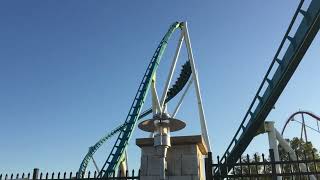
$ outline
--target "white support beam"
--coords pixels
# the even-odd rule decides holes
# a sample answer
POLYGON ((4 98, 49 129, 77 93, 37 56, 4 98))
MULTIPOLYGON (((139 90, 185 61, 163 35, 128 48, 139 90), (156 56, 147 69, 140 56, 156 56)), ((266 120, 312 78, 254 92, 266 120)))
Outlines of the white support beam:
POLYGON ((172 115, 172 118, 174 118, 179 110, 180 107, 182 103, 184 98, 188 91, 193 81, 191 78, 190 80, 182 95, 179 100, 177 105, 172 115))
MULTIPOLYGON (((275 161, 279 162, 280 160, 278 146, 276 135, 276 132, 274 126, 274 122, 270 121, 266 121, 265 124, 265 128, 268 134, 269 146, 270 149, 273 149, 275 161)), ((281 169, 280 164, 276 164, 276 171, 277 173, 281 173, 281 169)), ((277 176, 277 180, 282 180, 282 176, 277 176)))
POLYGON ((92 155, 92 160, 97 172, 101 172, 100 171, 96 162, 94 159, 94 157, 92 155))
POLYGON ((125 177, 126 173, 128 170, 128 158, 127 149, 125 149, 124 152, 125 153, 121 156, 119 165, 117 169, 118 173, 117 172, 118 176, 119 177, 125 177))
POLYGON ((157 114, 158 113, 162 112, 162 108, 161 108, 157 93, 156 89, 155 80, 155 74, 152 80, 151 86, 152 102, 152 107, 153 115, 157 114))
POLYGON ((201 132, 207 147, 209 152, 211 152, 211 148, 206 124, 205 115, 203 107, 199 83, 193 55, 190 38, 189 35, 187 24, 187 22, 184 22, 183 25, 182 29, 184 34, 187 51, 190 62, 191 67, 192 71, 192 77, 194 81, 196 93, 198 104, 199 116, 200 118, 201 132))
MULTIPOLYGON (((282 136, 277 130, 278 129, 275 129, 276 137, 279 142, 280 146, 288 153, 289 153, 290 158, 294 161, 298 160, 297 159, 297 157, 294 150, 291 148, 289 144, 282 136)), ((309 168, 303 163, 299 163, 299 166, 302 172, 308 172, 307 168, 309 168)), ((314 175, 310 175, 310 179, 313 180, 317 180, 317 179, 314 175)))
POLYGON ((129 170, 128 161, 128 157, 127 148, 125 151, 125 160, 126 164, 124 165, 126 165, 126 169, 129 170))
POLYGON ((165 110, 164 103, 165 105, 165 101, 170 84, 172 78, 176 65, 180 52, 182 44, 184 37, 182 31, 179 40, 175 53, 169 72, 164 88, 162 96, 160 103, 160 107, 164 110, 165 110))
MULTIPOLYGON (((162 108, 161 108, 157 93, 156 88, 156 74, 155 74, 152 80, 151 85, 152 102, 152 108, 153 116, 157 114, 157 113, 161 113, 162 112, 162 108)), ((152 138, 154 137, 154 133, 152 132, 150 132, 149 137, 152 138)))

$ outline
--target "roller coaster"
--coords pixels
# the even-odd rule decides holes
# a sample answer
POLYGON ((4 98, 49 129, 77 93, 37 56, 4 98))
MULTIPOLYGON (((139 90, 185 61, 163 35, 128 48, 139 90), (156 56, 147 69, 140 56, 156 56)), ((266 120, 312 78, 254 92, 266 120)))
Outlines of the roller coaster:
POLYGON ((285 124, 282 129, 281 134, 283 136, 285 131, 287 128, 290 122, 294 122, 299 124, 300 126, 301 124, 300 139, 303 139, 304 137, 305 142, 308 142, 307 129, 307 128, 311 130, 320 134, 320 128, 319 124, 320 120, 320 116, 317 115, 312 112, 308 111, 301 111, 301 110, 296 112, 291 115, 290 116, 285 123, 285 124), (305 116, 309 116, 312 119, 316 121, 316 124, 317 128, 315 128, 309 125, 305 122, 305 116), (299 116, 301 117, 301 121, 300 122, 297 118, 297 116, 299 116))
MULTIPOLYGON (((142 118, 152 112, 152 110, 148 110, 140 115, 140 112, 146 98, 147 93, 150 87, 151 81, 156 71, 161 59, 163 53, 166 48, 168 40, 176 29, 180 28, 181 24, 177 22, 172 24, 169 29, 160 43, 153 56, 143 77, 133 101, 126 119, 124 123, 99 140, 95 145, 89 148, 89 151, 82 162, 79 169, 79 175, 85 173, 86 168, 93 155, 101 146, 105 142, 111 137, 117 133, 119 133, 118 137, 112 149, 99 174, 100 177, 106 176, 113 171, 118 167, 127 145, 136 124, 137 120, 142 118)), ((187 63, 184 69, 181 71, 185 73, 180 80, 181 82, 178 81, 178 84, 168 92, 167 101, 171 98, 182 89, 185 83, 189 79, 190 73, 189 74, 190 69, 187 63)))
MULTIPOLYGON (((140 112, 146 99, 147 93, 151 87, 152 93, 156 93, 154 85, 157 69, 163 54, 167 46, 169 40, 173 33, 178 29, 181 29, 179 41, 171 67, 169 75, 164 89, 165 89, 161 99, 161 104, 157 98, 158 109, 166 108, 166 104, 180 92, 185 89, 183 94, 171 117, 174 117, 180 107, 182 101, 192 82, 194 82, 196 89, 201 128, 204 139, 208 148, 210 149, 210 145, 206 127, 205 118, 202 106, 202 102, 199 87, 198 79, 192 53, 190 40, 186 22, 175 22, 170 27, 158 46, 149 64, 140 84, 131 106, 125 122, 100 139, 97 143, 90 147, 80 166, 78 175, 82 178, 91 159, 99 172, 98 177, 106 177, 111 175, 111 173, 117 170, 120 164, 125 158, 125 152, 132 133, 138 120, 139 120, 152 113, 154 113, 155 109, 151 108, 141 113, 140 112), (101 170, 98 168, 93 158, 93 156, 98 149, 109 139, 118 133, 118 137, 115 142, 107 159, 103 165, 101 170), (169 87, 177 61, 183 41, 185 41, 188 54, 188 60, 183 64, 179 76, 170 89, 169 87)), ((158 110, 159 113, 162 110, 158 110)))
MULTIPOLYGON (((231 142, 219 162, 224 165, 222 169, 222 173, 228 173, 229 166, 237 161, 255 136, 258 130, 262 125, 294 73, 320 28, 320 0, 312 0, 307 8, 303 9, 305 1, 301 0, 296 10, 285 34, 258 89, 254 97, 231 142), (296 31, 293 30, 293 26, 297 27, 296 31), (302 21, 298 20, 300 15, 302 21)), ((189 58, 183 66, 179 77, 175 83, 165 94, 163 104, 167 103, 186 87, 191 76, 195 82, 195 86, 199 89, 197 81, 196 71, 194 67, 193 57, 186 23, 182 23, 176 22, 171 25, 168 31, 162 39, 153 56, 143 77, 128 113, 127 117, 123 123, 100 139, 96 144, 91 147, 82 162, 79 169, 79 175, 85 173, 88 164, 97 150, 111 137, 117 134, 119 134, 108 156, 99 173, 99 177, 104 177, 108 176, 119 167, 120 162, 125 158, 125 151, 133 131, 135 129, 137 121, 152 113, 153 109, 149 109, 141 113, 142 108, 156 72, 161 59, 170 38, 175 31, 179 29, 183 32, 180 41, 186 37, 186 44, 189 45, 188 52, 189 58)), ((210 151, 210 145, 208 136, 206 130, 205 120, 202 105, 199 107, 201 123, 202 134, 210 151)), ((198 96, 201 104, 201 97, 198 92, 198 96)))

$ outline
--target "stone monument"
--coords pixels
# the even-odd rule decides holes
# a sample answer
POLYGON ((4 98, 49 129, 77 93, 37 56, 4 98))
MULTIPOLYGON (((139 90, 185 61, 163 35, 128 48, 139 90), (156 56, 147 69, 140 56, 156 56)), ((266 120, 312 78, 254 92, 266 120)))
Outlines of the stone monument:
POLYGON ((136 139, 136 143, 141 149, 141 168, 140 179, 143 180, 204 180, 204 164, 203 160, 208 151, 203 139, 201 135, 189 136, 182 136, 170 137, 170 132, 181 130, 185 127, 185 123, 182 121, 177 119, 171 118, 166 114, 158 115, 151 119, 144 121, 139 124, 139 129, 149 132, 153 132, 153 137, 136 139))

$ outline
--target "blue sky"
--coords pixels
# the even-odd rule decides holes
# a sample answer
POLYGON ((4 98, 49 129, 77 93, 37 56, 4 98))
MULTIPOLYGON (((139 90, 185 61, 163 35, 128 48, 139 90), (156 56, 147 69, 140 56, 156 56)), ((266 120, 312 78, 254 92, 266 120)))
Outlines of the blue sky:
MULTIPOLYGON (((238 127, 258 87, 285 32, 299 1, 286 0, 282 1, 273 0, 267 1, 248 0, 244 1, 157 1, 140 1, 129 3, 124 1, 0 1, 0 120, 1 124, 0 139, 0 173, 26 172, 37 166, 43 171, 76 171, 89 146, 93 145, 100 137, 124 121, 143 74, 154 51, 170 24, 176 21, 188 21, 190 35, 199 76, 210 138, 215 155, 221 155, 238 127)), ((270 113, 268 120, 276 121, 276 128, 281 129, 289 115, 300 109, 309 110, 319 114, 320 87, 318 78, 320 69, 319 52, 320 39, 318 34, 276 105, 276 109, 270 113)), ((177 117, 187 122, 186 129, 172 135, 182 135, 199 134, 200 127, 197 115, 194 93, 193 89, 188 95, 177 117)), ((158 85, 160 93, 178 37, 176 33, 164 57, 158 73, 158 85)), ((135 146, 135 138, 148 136, 137 128, 129 145, 129 167, 139 167, 139 148, 135 146)), ((267 151, 267 135, 259 135, 248 148, 248 153, 267 151)), ((100 165, 105 159, 112 143, 107 143, 97 154, 95 158, 100 165)), ((292 124, 286 133, 288 137, 299 136, 299 126, 292 124)), ((319 135, 310 133, 314 144, 320 148, 319 135)), ((181 64, 185 60, 185 50, 182 50, 181 64)))

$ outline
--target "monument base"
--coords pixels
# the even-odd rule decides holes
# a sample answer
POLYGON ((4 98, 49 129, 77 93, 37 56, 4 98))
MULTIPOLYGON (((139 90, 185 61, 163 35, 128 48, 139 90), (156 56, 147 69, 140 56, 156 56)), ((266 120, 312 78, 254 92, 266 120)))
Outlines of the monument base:
MULTIPOLYGON (((166 179, 171 180, 204 180, 204 167, 203 156, 207 154, 207 148, 204 143, 203 139, 201 135, 197 135, 193 136, 183 136, 171 137, 171 146, 168 150, 166 160, 167 164, 166 173, 166 179)), ((153 138, 142 138, 136 139, 136 143, 141 149, 141 164, 140 171, 141 169, 140 178, 142 180, 159 180, 160 166, 159 158, 157 157, 154 145, 153 138)))

